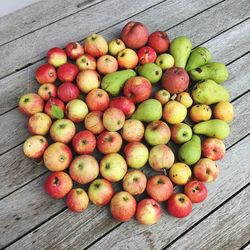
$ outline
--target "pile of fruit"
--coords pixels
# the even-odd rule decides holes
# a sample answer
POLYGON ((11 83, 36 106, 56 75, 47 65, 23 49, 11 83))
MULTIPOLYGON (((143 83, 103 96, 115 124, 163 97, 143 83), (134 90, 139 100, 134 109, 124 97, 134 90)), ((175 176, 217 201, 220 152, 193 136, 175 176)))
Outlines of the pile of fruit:
POLYGON ((37 93, 29 93, 22 96, 19 102, 20 111, 29 116, 28 129, 31 135, 24 143, 23 150, 26 156, 33 159, 43 159, 44 164, 51 172, 45 182, 45 190, 52 197, 58 199, 65 197, 67 205, 71 211, 82 212, 88 207, 89 201, 99 206, 110 204, 110 210, 113 217, 120 221, 129 221, 135 215, 139 223, 149 225, 158 221, 161 214, 160 202, 166 202, 167 211, 173 216, 183 218, 192 212, 192 203, 199 203, 206 199, 208 191, 204 183, 214 181, 220 173, 215 161, 223 158, 226 149, 222 140, 228 136, 230 131, 228 123, 233 120, 234 112, 228 91, 220 84, 228 78, 228 71, 224 64, 217 62, 211 62, 211 53, 207 48, 199 47, 192 49, 191 41, 185 36, 177 37, 170 43, 166 32, 156 31, 149 35, 147 27, 140 22, 128 22, 122 30, 120 39, 114 39, 108 43, 101 35, 93 34, 86 38, 83 45, 76 42, 69 43, 65 49, 57 48, 50 49, 47 54, 48 62, 40 66, 35 73, 35 77, 40 86, 37 93), (113 185, 116 181, 123 184, 114 186, 123 190, 115 193, 113 185), (174 192, 174 185, 182 187, 176 188, 178 192, 174 192))

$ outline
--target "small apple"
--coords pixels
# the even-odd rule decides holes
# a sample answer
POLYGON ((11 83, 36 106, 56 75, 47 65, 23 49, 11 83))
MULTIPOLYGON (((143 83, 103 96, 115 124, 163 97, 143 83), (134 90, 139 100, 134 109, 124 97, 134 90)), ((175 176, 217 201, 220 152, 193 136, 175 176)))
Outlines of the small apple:
POLYGON ((68 43, 65 49, 66 52, 68 57, 73 60, 77 60, 76 59, 84 54, 84 49, 82 45, 77 42, 72 42, 68 43))
POLYGON ((158 53, 163 53, 167 51, 169 47, 170 42, 168 36, 166 32, 162 31, 156 31, 151 34, 150 35, 148 41, 149 46, 150 46, 158 53))
POLYGON ((67 195, 66 202, 66 203, 69 209, 74 212, 82 212, 87 209, 89 202, 89 198, 86 192, 81 188, 76 188, 71 190, 70 191, 67 195))
POLYGON ((76 85, 73 85, 75 84, 69 82, 65 82, 60 85, 57 90, 57 94, 58 98, 62 100, 63 102, 67 102, 66 103, 70 101, 78 98, 80 94, 80 92, 76 85))
POLYGON ((44 112, 48 115, 53 119, 62 118, 64 117, 64 112, 65 106, 63 102, 60 99, 56 98, 50 98, 46 103, 45 105, 44 112), (61 113, 59 114, 58 115, 58 110, 61 113), (55 113, 55 109, 56 107, 56 111, 55 113))
POLYGON ((130 117, 134 112, 135 110, 135 106, 132 100, 128 98, 123 96, 118 96, 120 97, 113 98, 110 102, 109 107, 114 107, 120 109, 124 113, 126 117, 130 117))
POLYGON ((210 119, 212 115, 212 111, 210 107, 211 106, 209 106, 205 104, 196 104, 190 109, 189 114, 190 117, 192 121, 196 123, 198 122, 210 120, 210 119))
POLYGON ((121 131, 122 138, 127 141, 130 142, 136 142, 140 141, 143 137, 144 133, 144 126, 142 122, 138 120, 130 119, 128 120, 126 120, 123 127, 121 131))
POLYGON ((157 55, 154 49, 149 46, 145 46, 141 48, 140 48, 137 53, 140 64, 144 64, 150 62, 154 63, 157 57, 157 55))
POLYGON ((105 91, 101 89, 93 89, 87 94, 86 98, 86 102, 88 106, 91 111, 104 111, 108 108, 109 104, 109 97, 106 91, 105 91))
POLYGON ((81 71, 77 76, 76 83, 78 87, 81 91, 81 92, 86 93, 90 92, 91 90, 99 88, 101 79, 99 74, 94 70, 83 70, 85 71, 81 71))
POLYGON ((85 54, 77 58, 76 63, 76 64, 80 71, 87 70, 96 70, 96 61, 94 57, 90 55, 85 54))
POLYGON ((104 113, 103 114, 103 124, 105 128, 109 131, 113 132, 117 131, 123 127, 125 120, 125 116, 123 112, 119 109, 112 107, 107 109, 106 109, 104 113))
POLYGON ((181 103, 187 108, 191 107, 193 103, 193 99, 192 98, 188 92, 181 92, 183 93, 179 93, 176 98, 176 102, 177 101, 181 103))
POLYGON ((58 68, 57 73, 58 77, 61 82, 73 82, 75 79, 79 71, 78 67, 74 64, 68 62, 64 64, 58 68))
POLYGON ((67 55, 63 49, 55 47, 55 48, 50 49, 47 53, 48 63, 53 65, 55 67, 59 67, 67 62, 67 55))
POLYGON ((161 102, 162 105, 166 104, 170 99, 170 94, 167 90, 163 89, 158 90, 156 93, 155 92, 154 98, 161 102))
POLYGON ((44 64, 40 66, 36 69, 35 76, 36 79, 40 84, 53 83, 56 81, 57 77, 56 69, 50 64, 44 64))
POLYGON ((186 117, 187 113, 187 109, 184 105, 179 102, 172 100, 168 102, 167 102, 164 107, 163 110, 163 119, 167 121, 170 124, 175 124, 183 122, 186 117))
POLYGON ((115 132, 104 131, 98 136, 97 141, 97 147, 99 151, 103 154, 115 153, 117 152, 121 149, 122 143, 122 138, 119 133, 115 132))
POLYGON ((33 135, 46 135, 48 132, 50 128, 52 123, 51 119, 47 114, 43 113, 37 113, 35 114, 29 118, 28 123, 28 131, 33 135))
POLYGON ((206 138, 202 143, 202 155, 206 158, 208 158, 215 161, 223 158, 225 154, 225 146, 222 140, 215 138, 206 138))
POLYGON ((66 117, 75 123, 77 123, 82 122, 88 113, 88 108, 85 102, 81 100, 78 99, 72 100, 66 104, 65 113, 66 117))
POLYGON ((57 89, 55 85, 53 84, 47 83, 49 84, 44 84, 39 87, 38 91, 38 95, 42 97, 42 99, 46 101, 50 99, 52 97, 56 97, 57 93, 57 89))
POLYGON ((34 93, 28 93, 21 96, 21 97, 19 101, 19 109, 20 111, 28 116, 31 116, 35 114, 36 113, 40 113, 43 111, 44 103, 42 98, 38 95, 34 93))
POLYGON ((137 65, 139 60, 137 55, 135 51, 131 49, 127 48, 119 52, 117 58, 118 64, 120 68, 131 69, 135 68, 137 65))
POLYGON ((160 54, 157 58, 155 63, 164 71, 173 67, 174 67, 174 57, 172 55, 165 53, 164 54, 160 54))
POLYGON ((94 134, 99 134, 105 130, 104 125, 103 127, 102 119, 103 113, 99 111, 92 111, 85 117, 84 121, 84 125, 86 129, 90 131, 94 134))
POLYGON ((173 183, 177 185, 185 185, 190 179, 192 175, 192 172, 189 166, 184 163, 177 163, 173 164, 169 171, 169 176, 173 183))
POLYGON ((234 118, 234 109, 233 105, 229 102, 225 101, 220 101, 222 102, 217 103, 214 108, 213 113, 214 118, 223 120, 228 123, 230 123, 234 118))
POLYGON ((195 180, 193 181, 191 181, 186 184, 184 190, 185 193, 193 203, 199 203, 203 201, 207 198, 208 192, 206 187, 202 182, 195 180))
POLYGON ((112 40, 108 43, 109 53, 110 55, 111 53, 111 55, 116 57, 118 53, 122 50, 126 48, 124 42, 122 40, 118 39, 114 39, 112 40))
POLYGON ((115 57, 114 57, 110 55, 104 55, 100 57, 99 57, 97 61, 97 68, 100 73, 106 75, 104 74, 108 74, 117 71, 118 67, 118 63, 115 57))
POLYGON ((191 140, 192 136, 192 131, 191 127, 184 123, 178 123, 174 125, 173 125, 171 129, 171 139, 174 143, 179 144, 185 143, 186 142, 190 140, 191 140))

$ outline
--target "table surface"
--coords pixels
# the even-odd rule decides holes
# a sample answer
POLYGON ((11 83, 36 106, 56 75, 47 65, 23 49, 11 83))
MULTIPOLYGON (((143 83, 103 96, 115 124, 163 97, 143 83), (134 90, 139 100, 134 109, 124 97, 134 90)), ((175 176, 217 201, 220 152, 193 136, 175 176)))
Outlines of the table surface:
POLYGON ((249 248, 250 232, 250 188, 249 184, 250 174, 249 168, 250 164, 250 95, 249 90, 250 72, 249 68, 250 60, 250 0, 213 0, 207 1, 187 0, 125 0, 118 1, 114 0, 43 0, 0 18, 0 56, 1 60, 0 77, 0 178, 1 185, 0 194, 0 247, 10 249, 158 249, 230 249, 249 248), (209 48, 213 55, 213 60, 225 63, 230 71, 230 78, 223 84, 230 92, 236 115, 231 125, 231 134, 225 141, 227 152, 225 157, 219 164, 221 173, 217 181, 208 185, 209 197, 203 204, 194 205, 192 214, 181 221, 168 215, 163 203, 163 212, 160 222, 149 227, 139 225, 134 219, 127 223, 121 223, 111 218, 108 207, 97 207, 92 205, 83 213, 76 214, 68 211, 63 200, 53 200, 43 191, 43 182, 49 173, 43 165, 27 159, 22 152, 22 144, 28 136, 27 125, 27 118, 18 112, 17 105, 19 97, 24 93, 37 90, 39 86, 34 79, 34 70, 44 61, 47 49, 58 45, 62 47, 70 41, 82 41, 88 34, 98 32, 108 39, 117 37, 121 29, 128 20, 136 20, 147 24, 150 30, 167 30, 170 39, 180 35, 190 36, 194 47, 201 45, 209 48))

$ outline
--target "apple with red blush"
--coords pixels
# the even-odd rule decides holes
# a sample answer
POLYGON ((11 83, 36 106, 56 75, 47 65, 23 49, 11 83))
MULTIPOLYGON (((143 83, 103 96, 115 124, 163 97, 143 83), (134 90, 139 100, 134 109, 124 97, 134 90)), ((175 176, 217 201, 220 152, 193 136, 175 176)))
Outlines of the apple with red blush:
POLYGON ((188 182, 185 186, 184 191, 185 193, 193 203, 199 203, 204 201, 207 197, 208 196, 208 192, 206 186, 202 182, 195 180, 188 182))
POLYGON ((87 94, 86 98, 86 102, 88 106, 91 111, 104 111, 108 108, 110 100, 108 95, 107 92, 101 89, 93 89, 87 94))
POLYGON ((65 114, 67 118, 71 120, 72 122, 77 123, 82 122, 88 113, 88 108, 85 102, 79 99, 76 99, 69 101, 66 106, 65 110, 65 114))
POLYGON ((129 117, 134 113, 135 109, 135 105, 133 101, 130 98, 122 96, 118 96, 120 97, 113 98, 110 102, 109 107, 114 107, 119 109, 122 110, 126 117, 129 117))
POLYGON ((57 95, 57 87, 53 84, 49 83, 45 84, 47 83, 43 84, 39 87, 38 91, 38 95, 41 96, 44 101, 46 101, 50 99, 52 97, 56 97, 57 95))
POLYGON ((58 77, 61 82, 73 82, 75 79, 79 71, 78 67, 75 64, 68 62, 58 68, 57 73, 58 77))
POLYGON ((41 113, 43 110, 44 106, 44 102, 42 98, 38 95, 34 93, 28 93, 21 96, 21 98, 19 100, 19 105, 18 103, 19 109, 24 115, 31 116, 35 114, 36 113, 41 113))
POLYGON ((120 68, 128 69, 132 69, 136 67, 138 63, 139 60, 137 54, 134 50, 127 48, 119 52, 117 58, 118 64, 120 68))
POLYGON ((56 47, 51 49, 47 52, 48 63, 53 65, 55 67, 59 67, 67 62, 67 55, 63 49, 56 47))
POLYGON ((164 89, 161 89, 157 91, 156 92, 154 96, 154 98, 161 102, 162 105, 166 104, 170 99, 170 97, 171 97, 169 92, 168 91, 164 89))
POLYGON ((76 42, 71 42, 67 44, 65 48, 66 53, 69 58, 73 60, 77 60, 76 59, 84 54, 84 49, 82 45, 80 43, 76 42))
POLYGON ((163 31, 156 31, 151 34, 150 35, 148 41, 149 46, 153 48, 157 53, 163 53, 167 51, 169 47, 170 43, 167 33, 163 31))
POLYGON ((103 114, 103 126, 104 126, 106 130, 113 132, 120 130, 123 126, 125 121, 125 116, 122 110, 118 109, 114 107, 109 107, 111 108, 106 109, 104 113, 103 114))
POLYGON ((206 158, 208 158, 215 161, 217 160, 221 160, 224 157, 225 153, 225 146, 222 140, 215 138, 206 138, 202 143, 202 155, 206 158))
POLYGON ((106 154, 118 152, 121 148, 122 144, 122 138, 119 133, 115 132, 104 131, 98 136, 97 141, 97 147, 99 151, 103 154, 106 154))
POLYGON ((77 58, 76 63, 76 64, 80 71, 86 70, 90 69, 88 70, 96 70, 96 61, 94 57, 90 55, 86 54, 83 55, 77 58))
POLYGON ((145 46, 141 48, 140 48, 137 53, 140 65, 141 64, 150 63, 148 62, 154 63, 157 57, 157 55, 154 49, 149 46, 145 46))
POLYGON ((130 119, 126 120, 122 128, 121 133, 123 139, 129 142, 134 142, 139 141, 143 138, 144 132, 144 126, 142 122, 138 120, 133 119, 130 119))
POLYGON ((64 117, 64 112, 65 106, 64 104, 60 99, 56 98, 50 98, 46 103, 44 108, 44 112, 48 115, 53 119, 62 118, 64 117), (57 110, 60 110, 60 117, 57 116, 57 113, 56 115, 54 111, 53 113, 53 107, 56 107, 57 110))
POLYGON ((28 121, 28 131, 33 135, 46 135, 48 132, 52 124, 52 120, 51 119, 47 114, 43 113, 36 113, 30 117, 28 121))
POLYGON ((38 67, 35 73, 35 77, 38 82, 38 83, 43 84, 49 83, 53 83, 55 82, 57 78, 57 74, 56 70, 54 66, 50 64, 42 64, 42 65, 38 67))
POLYGON ((97 69, 99 72, 100 73, 104 75, 107 74, 112 73, 116 71, 117 71, 118 67, 118 63, 115 57, 114 57, 110 55, 104 55, 100 57, 99 57, 97 61, 97 69))
POLYGON ((105 129, 103 125, 102 120, 103 113, 99 111, 93 111, 89 113, 88 113, 84 120, 84 125, 86 129, 90 131, 94 134, 99 134, 105 130, 105 129))
POLYGON ((66 203, 69 209, 74 212, 82 212, 87 209, 89 202, 89 198, 86 192, 86 191, 81 188, 77 188, 70 190, 70 191, 67 195, 66 199, 66 203))
POLYGON ((82 71, 78 74, 76 79, 76 83, 78 87, 81 91, 81 92, 86 93, 90 92, 91 90, 99 88, 101 79, 99 74, 94 70, 85 70, 83 71, 82 71))

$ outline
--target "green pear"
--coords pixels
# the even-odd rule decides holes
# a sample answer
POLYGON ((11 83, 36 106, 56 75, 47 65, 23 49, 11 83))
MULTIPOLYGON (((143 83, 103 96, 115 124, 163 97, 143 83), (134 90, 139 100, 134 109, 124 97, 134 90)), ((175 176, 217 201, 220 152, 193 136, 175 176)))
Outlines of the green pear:
POLYGON ((207 80, 196 84, 193 89, 192 92, 192 96, 195 103, 205 104, 210 105, 218 102, 225 101, 230 101, 230 95, 228 91, 222 86, 218 84, 212 80, 207 80))
POLYGON ((136 76, 136 72, 133 70, 129 69, 127 70, 122 70, 111 73, 108 74, 103 77, 101 84, 101 88, 105 90, 109 95, 114 96, 118 95, 123 87, 126 81, 132 77, 136 76))
POLYGON ((154 99, 149 99, 141 103, 140 104, 132 116, 131 119, 134 119, 139 120, 145 122, 151 122, 156 120, 160 120, 162 116, 162 105, 158 100, 154 99))
POLYGON ((211 53, 207 48, 203 47, 196 47, 191 53, 188 60, 186 67, 186 71, 189 71, 197 68, 206 64, 210 62, 211 58, 211 53))
POLYGON ((161 67, 160 67, 154 63, 146 63, 137 67, 137 71, 139 75, 144 77, 148 79, 151 83, 152 84, 154 84, 160 81, 162 75, 162 71, 161 67))
POLYGON ((175 66, 185 68, 186 64, 192 49, 192 44, 189 38, 185 36, 179 36, 181 37, 177 37, 171 42, 170 47, 170 53, 174 58, 175 62, 175 66))
POLYGON ((197 124, 193 127, 193 132, 199 134, 205 135, 209 137, 214 137, 222 140, 228 136, 230 132, 230 128, 227 122, 217 119, 212 119, 212 120, 201 122, 197 124))
POLYGON ((225 65, 223 63, 215 62, 211 62, 190 71, 189 72, 191 79, 195 81, 200 81, 209 79, 213 80, 217 83, 221 83, 228 79, 229 74, 227 69, 225 65))
POLYGON ((183 162, 188 165, 192 165, 194 164, 200 159, 201 155, 201 141, 199 136, 195 135, 193 135, 191 139, 183 144, 182 145, 179 149, 178 154, 179 160, 183 162))

